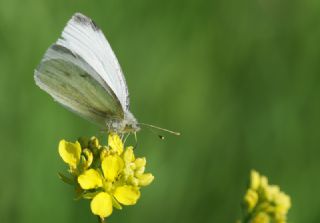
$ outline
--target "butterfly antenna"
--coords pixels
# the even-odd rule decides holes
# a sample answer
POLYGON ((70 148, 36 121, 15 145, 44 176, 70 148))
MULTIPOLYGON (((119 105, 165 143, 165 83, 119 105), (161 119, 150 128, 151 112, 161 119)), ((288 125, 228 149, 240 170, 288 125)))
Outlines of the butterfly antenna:
POLYGON ((154 134, 160 138, 162 140, 166 139, 165 138, 165 137, 157 133, 152 129, 154 128, 150 128, 148 125, 148 130, 149 130, 154 134))
MULTIPOLYGON (((161 130, 172 134, 177 136, 182 135, 178 132, 173 131, 163 128, 153 125, 144 123, 139 123, 139 125, 145 126, 150 128, 151 131, 151 128, 161 130)), ((164 139, 164 137, 160 135, 158 136, 162 139, 164 139)))

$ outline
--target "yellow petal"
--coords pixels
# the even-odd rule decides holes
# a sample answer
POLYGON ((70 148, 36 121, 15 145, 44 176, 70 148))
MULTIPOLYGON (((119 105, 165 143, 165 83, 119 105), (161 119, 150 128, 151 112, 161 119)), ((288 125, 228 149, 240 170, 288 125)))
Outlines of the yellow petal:
POLYGON ((58 147, 59 153, 64 162, 68 164, 73 168, 76 169, 77 165, 78 164, 80 160, 81 150, 81 146, 79 142, 72 143, 64 140, 61 140, 59 143, 59 149, 58 147))
POLYGON ((114 192, 114 196, 117 200, 119 202, 124 205, 133 205, 136 203, 140 196, 140 192, 138 188, 132 186, 124 185, 126 186, 117 187, 115 191, 114 192))
POLYGON ((115 179, 119 174, 123 168, 124 164, 123 160, 117 155, 110 155, 103 159, 102 164, 101 164, 104 175, 105 178, 110 181, 114 181, 115 179))
POLYGON ((88 169, 90 170, 87 170, 82 174, 78 177, 78 183, 80 184, 81 188, 86 190, 101 187, 103 186, 102 180, 100 175, 99 172, 93 169, 88 169))
POLYGON ((140 186, 146 186, 150 184, 154 179, 154 176, 150 173, 145 173, 147 174, 143 174, 139 176, 138 175, 139 185, 140 186))
POLYGON ((113 210, 112 205, 112 200, 111 196, 108 193, 102 192, 98 194, 92 199, 90 206, 91 206, 91 210, 94 215, 97 215, 101 217, 99 218, 104 218, 109 216, 111 215, 113 210))
POLYGON ((119 136, 115 133, 110 133, 108 137, 108 143, 111 148, 111 150, 115 152, 119 155, 121 155, 123 151, 123 144, 119 136))
POLYGON ((129 147, 127 147, 123 155, 123 158, 126 163, 128 163, 133 162, 135 158, 133 150, 133 147, 131 146, 129 147))

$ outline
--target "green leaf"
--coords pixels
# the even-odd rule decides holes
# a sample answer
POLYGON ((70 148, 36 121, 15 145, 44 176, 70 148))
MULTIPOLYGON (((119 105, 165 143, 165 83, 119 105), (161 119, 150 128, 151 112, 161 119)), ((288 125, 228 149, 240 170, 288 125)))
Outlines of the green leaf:
POLYGON ((80 200, 81 199, 84 192, 80 186, 78 184, 75 189, 75 198, 73 199, 78 200, 80 200))
POLYGON ((87 192, 82 194, 82 198, 87 199, 92 199, 99 193, 101 192, 99 191, 95 192, 87 192))
POLYGON ((60 172, 58 172, 59 178, 64 182, 67 184, 71 185, 75 185, 75 183, 74 179, 73 179, 69 177, 68 177, 62 173, 60 172))

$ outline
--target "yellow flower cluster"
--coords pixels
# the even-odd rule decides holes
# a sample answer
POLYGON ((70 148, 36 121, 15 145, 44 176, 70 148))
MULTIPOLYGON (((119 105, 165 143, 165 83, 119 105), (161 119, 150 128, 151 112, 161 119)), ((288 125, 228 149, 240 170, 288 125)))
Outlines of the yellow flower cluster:
POLYGON ((100 145, 97 138, 93 137, 89 140, 81 138, 74 143, 63 140, 60 141, 58 150, 63 161, 69 165, 69 169, 70 177, 60 173, 60 178, 65 182, 74 185, 76 190, 77 196, 79 198, 91 199, 91 209, 92 213, 98 216, 102 220, 112 214, 113 208, 122 209, 122 205, 134 205, 140 197, 140 187, 149 185, 153 181, 154 177, 151 173, 145 173, 146 158, 135 158, 133 147, 130 146, 125 148, 121 139, 117 134, 111 133, 108 137, 108 146, 104 146, 100 145))
POLYGON ((244 202, 246 209, 246 214, 244 222, 255 223, 268 223, 272 222, 279 223, 287 223, 286 215, 291 205, 290 197, 280 190, 279 186, 275 185, 268 185, 268 179, 264 176, 260 175, 257 171, 252 170, 251 172, 250 183, 249 187, 244 197, 244 202))

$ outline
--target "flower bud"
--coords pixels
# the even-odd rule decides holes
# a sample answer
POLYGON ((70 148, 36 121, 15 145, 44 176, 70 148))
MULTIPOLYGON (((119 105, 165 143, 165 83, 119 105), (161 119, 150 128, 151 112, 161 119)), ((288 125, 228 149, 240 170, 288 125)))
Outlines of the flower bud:
POLYGON ((123 154, 123 158, 125 162, 125 163, 129 163, 134 161, 135 157, 134 155, 133 148, 131 145, 129 148, 128 146, 123 154))
POLYGON ((139 185, 140 186, 146 186, 150 184, 154 179, 154 176, 150 173, 145 173, 147 174, 143 174, 138 177, 139 185))
POLYGON ((256 190, 257 190, 260 185, 260 176, 258 172, 254 170, 251 171, 250 187, 251 189, 256 190))
POLYGON ((83 152, 84 158, 85 156, 85 161, 83 166, 84 168, 85 169, 89 168, 91 165, 93 160, 93 156, 92 152, 88 149, 84 149, 83 152))
POLYGON ((141 158, 137 158, 134 163, 135 163, 137 169, 139 169, 143 167, 145 167, 146 163, 146 161, 145 157, 141 158))
POLYGON ((244 198, 244 201, 247 207, 249 212, 255 207, 258 201, 258 196, 257 192, 252 189, 248 189, 248 190, 244 198))
POLYGON ((98 149, 99 147, 99 143, 98 139, 94 136, 92 138, 91 136, 89 143, 88 142, 88 147, 91 149, 98 149))

